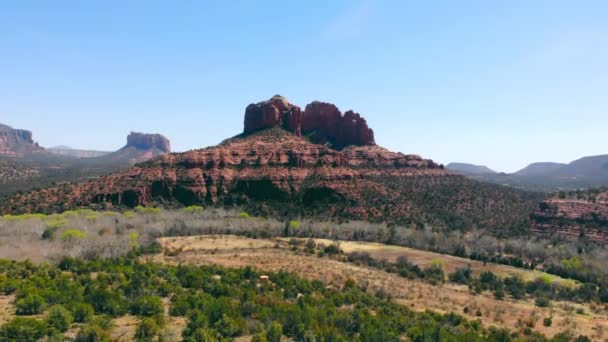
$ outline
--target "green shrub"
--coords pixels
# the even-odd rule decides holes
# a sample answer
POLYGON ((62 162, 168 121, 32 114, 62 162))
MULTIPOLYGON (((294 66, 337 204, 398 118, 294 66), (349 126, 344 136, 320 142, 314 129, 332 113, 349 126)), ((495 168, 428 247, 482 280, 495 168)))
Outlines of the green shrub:
POLYGON ((135 211, 141 214, 156 214, 160 213, 161 209, 160 208, 150 207, 137 206, 135 209, 135 211))
POLYGON ((297 230, 301 227, 301 223, 299 221, 295 220, 291 220, 289 223, 289 227, 293 230, 297 230))
POLYGON ((72 229, 67 229, 61 233, 61 239, 64 241, 72 241, 81 240, 85 238, 87 233, 83 231, 78 229, 72 229))
POLYGON ((196 213, 200 213, 204 211, 204 208, 201 206, 192 205, 185 208, 184 209, 185 212, 188 213, 192 213, 192 214, 196 213))
POLYGON ((442 267, 438 264, 433 264, 427 268, 423 269, 424 275, 424 279, 433 285, 442 284, 445 280, 445 275, 442 267))
POLYGON ((240 218, 246 219, 251 217, 250 216, 247 212, 240 212, 238 215, 239 219, 240 218))
POLYGON ((57 227, 48 227, 43 231, 42 238, 44 240, 52 240, 55 233, 58 229, 57 227))
POLYGON ((139 233, 137 232, 133 232, 129 233, 129 246, 132 248, 137 248, 139 245, 139 233))
POLYGON ((325 247, 323 250, 324 253, 330 255, 341 254, 342 252, 339 243, 335 242, 325 247))
POLYGON ((146 318, 141 319, 136 329, 135 336, 134 336, 136 341, 153 341, 151 340, 161 332, 161 328, 154 319, 149 317, 144 317, 146 318))
POLYGON ((52 307, 49 311, 48 315, 45 320, 48 326, 56 329, 61 332, 67 331, 70 327, 73 321, 73 317, 71 313, 63 307, 58 305, 52 307))
POLYGON ((38 341, 46 334, 47 330, 46 325, 41 321, 33 318, 17 317, 0 327, 0 341, 38 341))
POLYGON ((313 253, 315 248, 316 248, 316 244, 314 239, 310 238, 306 241, 306 242, 305 246, 307 251, 310 253, 313 253))
POLYGON ((228 316, 224 314, 221 319, 214 324, 214 328, 223 336, 230 337, 236 337, 242 334, 246 329, 246 322, 242 319, 235 319, 228 316))
POLYGON ((280 342, 283 332, 283 328, 281 324, 277 321, 273 321, 269 326, 267 331, 266 336, 268 342, 280 342))
POLYGON ((549 307, 550 305, 550 300, 544 297, 537 297, 535 301, 536 306, 541 307, 549 307))
POLYGON ((89 322, 92 317, 93 317, 95 312, 94 311, 93 307, 89 304, 84 303, 80 303, 80 304, 75 305, 73 309, 73 314, 74 322, 80 323, 84 323, 89 322))
POLYGON ((460 284, 465 284, 465 285, 470 283, 472 276, 472 272, 470 268, 471 267, 458 267, 454 272, 449 275, 449 280, 452 282, 460 284))
POLYGON ((551 317, 547 317, 543 319, 543 325, 546 327, 550 327, 552 324, 552 319, 551 317))
POLYGON ((40 314, 44 309, 46 305, 46 301, 40 296, 36 294, 30 294, 25 297, 16 301, 16 315, 33 315, 40 314))
POLYGON ((151 296, 144 296, 136 300, 131 306, 131 312, 133 315, 150 317, 164 313, 164 307, 162 301, 159 297, 151 296))
POLYGON ((81 327, 74 341, 77 342, 110 342, 110 337, 108 331, 102 327, 96 324, 88 324, 81 327))

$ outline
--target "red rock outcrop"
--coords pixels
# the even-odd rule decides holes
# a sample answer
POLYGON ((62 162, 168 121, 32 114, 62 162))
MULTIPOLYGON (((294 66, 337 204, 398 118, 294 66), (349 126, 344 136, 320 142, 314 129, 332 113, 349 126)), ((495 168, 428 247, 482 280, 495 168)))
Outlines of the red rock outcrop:
POLYGON ((350 111, 345 112, 343 115, 336 106, 332 104, 315 101, 305 107, 302 124, 302 133, 309 136, 312 142, 323 144, 329 143, 334 149, 341 149, 347 146, 353 145, 358 146, 375 145, 374 135, 373 130, 368 127, 366 120, 357 113, 350 111))
POLYGON ((585 199, 573 199, 554 197, 548 199, 540 203, 538 207, 531 216, 532 222, 532 231, 540 235, 549 237, 554 235, 572 240, 576 240, 582 237, 593 241, 602 242, 608 242, 608 191, 600 194, 593 201, 585 199))
POLYGON ((251 104, 246 108, 244 124, 244 133, 249 134, 256 131, 276 127, 280 127, 301 137, 301 131, 302 115, 300 107, 291 104, 283 97, 277 94, 269 100, 260 102, 256 104, 251 104))
POLYGON ((0 124, 0 155, 7 156, 22 156, 26 154, 33 153, 44 152, 43 148, 33 141, 31 132, 26 130, 17 129, 4 125, 0 124))
POLYGON ((306 135, 313 143, 326 144, 335 149, 339 150, 351 145, 358 146, 375 145, 374 134, 367 124, 366 120, 357 113, 350 111, 342 114, 335 105, 321 102, 314 102, 306 106, 305 112, 301 111, 300 107, 291 104, 283 97, 277 95, 269 100, 249 105, 245 111, 244 134, 249 134, 266 128, 280 127, 293 133, 298 136, 306 135))
POLYGON ((135 132, 131 132, 127 138, 127 143, 126 147, 130 146, 145 150, 150 149, 157 149, 162 152, 167 153, 171 153, 170 142, 167 138, 160 134, 148 134, 135 132))
MULTIPOLYGON (((94 203, 104 207, 150 205, 161 201, 173 201, 184 204, 201 203, 229 203, 240 204, 258 200, 285 200, 296 197, 309 202, 331 198, 349 201, 365 200, 365 190, 386 196, 394 191, 369 179, 384 176, 404 177, 425 176, 439 177, 452 176, 442 166, 414 155, 391 152, 378 146, 355 146, 339 151, 309 141, 281 129, 273 129, 227 140, 218 146, 176 154, 168 154, 136 166, 129 170, 74 185, 67 191, 61 187, 45 189, 38 193, 26 195, 35 203, 34 197, 43 193, 48 203, 26 209, 30 211, 44 211, 59 201, 65 208, 94 203)), ((352 207, 348 210, 374 216, 378 209, 373 207, 356 209, 352 207)))

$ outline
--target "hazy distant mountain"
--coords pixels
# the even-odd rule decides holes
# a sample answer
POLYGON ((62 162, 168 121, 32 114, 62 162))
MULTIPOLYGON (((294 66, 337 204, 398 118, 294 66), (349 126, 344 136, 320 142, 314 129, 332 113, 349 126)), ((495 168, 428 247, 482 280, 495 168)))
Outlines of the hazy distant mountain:
POLYGON ((497 172, 495 171, 487 167, 488 166, 470 164, 466 163, 449 163, 446 168, 453 171, 457 173, 466 174, 493 174, 497 172))
POLYGON ((515 175, 524 176, 544 176, 548 175, 552 173, 567 165, 568 164, 549 162, 536 162, 538 163, 533 163, 522 169, 514 173, 515 175))
POLYGON ((76 149, 66 146, 56 146, 45 149, 49 152, 53 154, 71 157, 80 158, 91 158, 103 156, 108 154, 112 152, 105 151, 85 150, 76 149))
POLYGON ((541 191, 572 190, 595 187, 608 186, 608 155, 591 156, 584 157, 567 164, 550 162, 532 163, 523 169, 511 174, 497 173, 499 174, 479 173, 462 173, 472 178, 483 181, 521 188, 541 191))

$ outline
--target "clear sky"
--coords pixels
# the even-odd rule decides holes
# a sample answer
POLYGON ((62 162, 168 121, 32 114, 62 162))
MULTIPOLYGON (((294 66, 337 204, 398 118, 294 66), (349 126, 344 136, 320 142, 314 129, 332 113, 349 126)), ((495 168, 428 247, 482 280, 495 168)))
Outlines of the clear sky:
POLYGON ((31 130, 42 146, 65 145, 84 149, 114 150, 122 147, 130 130, 168 135, 176 152, 212 145, 241 131, 245 106, 279 93, 302 107, 315 99, 335 103, 342 110, 353 109, 366 117, 379 144, 393 150, 419 154, 443 163, 454 161, 482 164, 501 171, 513 171, 535 161, 567 162, 584 155, 608 154, 608 1, 486 1, 321 0, 317 1, 24 1, 0 1, 0 123, 31 130))

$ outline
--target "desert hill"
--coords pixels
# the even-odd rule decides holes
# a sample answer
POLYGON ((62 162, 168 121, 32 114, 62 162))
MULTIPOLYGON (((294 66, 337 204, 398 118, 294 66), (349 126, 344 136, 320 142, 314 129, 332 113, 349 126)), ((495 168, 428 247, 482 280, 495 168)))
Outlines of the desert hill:
POLYGON ((47 212, 79 207, 109 208, 160 205, 181 205, 200 204, 247 207, 258 213, 287 216, 306 215, 321 215, 328 217, 378 220, 464 229, 477 226, 506 230, 525 227, 529 215, 540 198, 535 194, 472 181, 448 171, 441 165, 416 155, 391 152, 375 144, 373 132, 359 114, 349 111, 343 114, 334 105, 318 102, 310 103, 303 111, 279 95, 269 100, 249 105, 245 112, 244 133, 215 146, 203 149, 164 155, 120 172, 76 184, 67 184, 13 197, 2 204, 2 212, 47 212))
POLYGON ((497 172, 483 165, 477 165, 466 163, 449 163, 446 168, 453 171, 457 173, 466 174, 493 174, 497 172))

